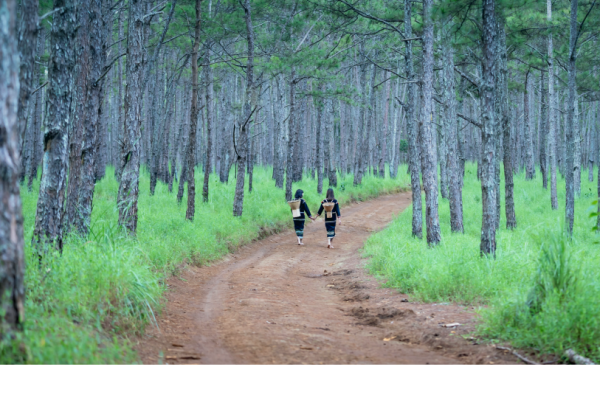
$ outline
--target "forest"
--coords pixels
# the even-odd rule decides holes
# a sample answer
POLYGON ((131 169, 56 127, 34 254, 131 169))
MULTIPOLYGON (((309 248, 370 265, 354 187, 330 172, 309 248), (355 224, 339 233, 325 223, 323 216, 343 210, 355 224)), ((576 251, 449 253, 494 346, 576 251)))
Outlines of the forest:
MULTIPOLYGON (((232 288, 259 282, 260 257, 281 257, 269 267, 273 277, 292 273, 288 260, 313 279, 316 270, 329 284, 314 292, 317 279, 297 281, 314 302, 327 298, 358 308, 358 297, 333 293, 343 275, 349 292, 351 276, 365 270, 373 283, 372 292, 361 292, 362 306, 372 305, 385 288, 396 293, 376 301, 399 301, 391 319, 411 313, 421 326, 416 333, 384 333, 388 317, 380 312, 373 323, 387 347, 397 346, 398 358, 378 362, 461 363, 593 364, 600 361, 600 235, 600 6, 589 0, 0 0, 0 364, 56 364, 215 363, 355 363, 360 359, 316 355, 317 344, 305 342, 283 359, 242 358, 242 344, 228 344, 232 334, 220 316, 244 302, 229 304, 210 279, 225 270, 232 288), (341 206, 338 246, 327 254, 321 222, 307 224, 306 246, 270 247, 272 241, 292 242, 289 204, 299 188, 314 214, 329 187, 341 206), (171 343, 184 318, 172 316, 176 309, 208 311, 208 300, 223 303, 204 319, 208 330, 193 354, 173 355, 152 341, 163 334, 165 346, 187 349, 192 345, 171 343), (426 348, 432 358, 412 358, 401 350, 407 341, 426 348), (182 295, 196 286, 205 303, 182 295), (236 272, 255 262, 255 274, 236 272), (216 356, 219 347, 227 348, 228 356, 216 356)), ((251 303, 237 318, 253 315, 280 330, 287 310, 277 314, 275 305, 251 303)), ((277 283, 264 281, 265 291, 285 292, 295 280, 291 275, 277 283)), ((280 337, 271 332, 259 343, 269 352, 280 337)), ((361 333, 366 316, 351 308, 361 333)), ((322 320, 343 321, 333 308, 322 320)), ((315 324, 307 312, 298 324, 315 324)))

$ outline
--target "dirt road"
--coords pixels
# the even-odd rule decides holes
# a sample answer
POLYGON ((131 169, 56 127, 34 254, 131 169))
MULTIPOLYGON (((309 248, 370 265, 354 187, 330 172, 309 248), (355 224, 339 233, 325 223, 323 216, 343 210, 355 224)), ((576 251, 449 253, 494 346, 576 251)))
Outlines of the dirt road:
POLYGON ((187 268, 181 276, 170 279, 167 305, 159 321, 160 330, 152 326, 137 344, 137 349, 144 363, 193 364, 396 364, 514 363, 511 357, 489 346, 480 345, 468 335, 475 325, 473 308, 447 304, 417 304, 395 290, 381 288, 381 283, 366 273, 360 250, 370 234, 381 229, 410 204, 410 193, 399 193, 342 208, 343 224, 338 229, 334 249, 327 249, 323 219, 305 224, 305 246, 296 245, 295 233, 291 230, 253 243, 211 266, 187 268), (445 328, 441 324, 459 322, 459 327, 445 328))

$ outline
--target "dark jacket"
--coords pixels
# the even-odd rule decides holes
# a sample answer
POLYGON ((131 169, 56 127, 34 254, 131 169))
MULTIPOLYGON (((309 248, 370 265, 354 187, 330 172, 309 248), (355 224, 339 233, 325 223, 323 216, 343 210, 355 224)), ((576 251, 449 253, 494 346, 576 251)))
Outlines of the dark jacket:
POLYGON ((323 200, 317 214, 322 215, 324 211, 323 203, 331 202, 335 203, 335 205, 332 211, 332 218, 327 218, 327 214, 325 211, 325 222, 334 222, 338 219, 336 218, 341 216, 339 205, 337 200, 336 199, 330 200, 324 199, 326 200, 323 200))
POLYGON ((312 215, 309 209, 307 204, 304 199, 301 199, 301 204, 299 209, 300 211, 300 217, 295 217, 292 219, 297 220, 305 220, 305 214, 309 216, 307 217, 311 217, 312 215))

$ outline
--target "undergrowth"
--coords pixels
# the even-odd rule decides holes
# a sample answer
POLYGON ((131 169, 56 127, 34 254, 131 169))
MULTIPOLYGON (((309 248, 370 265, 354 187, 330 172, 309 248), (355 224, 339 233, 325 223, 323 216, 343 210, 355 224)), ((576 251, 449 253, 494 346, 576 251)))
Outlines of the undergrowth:
MULTIPOLYGON (((275 187, 270 168, 255 167, 252 193, 246 184, 243 217, 234 219, 232 212, 235 178, 233 170, 228 184, 220 183, 217 176, 211 174, 209 201, 205 204, 197 194, 195 220, 191 222, 185 220, 186 200, 179 206, 176 200, 177 186, 171 194, 166 185, 158 182, 154 196, 149 196, 149 174, 143 170, 140 186, 138 232, 135 238, 126 236, 117 225, 116 199, 118 186, 112 167, 107 169, 106 177, 96 184, 90 236, 84 239, 71 234, 66 239, 62 255, 50 252, 41 263, 31 248, 39 186, 39 180, 30 193, 22 186, 23 212, 25 221, 26 285, 25 321, 22 332, 13 340, 0 343, 0 363, 64 364, 134 363, 139 361, 128 338, 140 334, 160 310, 167 279, 185 265, 204 266, 252 240, 291 227, 291 214, 282 190, 275 187)), ((339 178, 335 196, 343 204, 397 191, 407 186, 407 177, 402 174, 396 179, 381 179, 366 175, 361 186, 354 187, 352 174, 339 178)), ((295 190, 302 187, 309 206, 317 208, 322 196, 316 193, 316 181, 305 174, 303 181, 293 185, 295 190)), ((203 175, 198 170, 196 186, 201 187, 203 175)))
MULTIPOLYGON (((542 189, 541 175, 538 170, 534 181, 525 181, 524 172, 515 176, 515 199, 517 227, 514 231, 507 230, 503 203, 500 229, 497 234, 497 253, 495 259, 479 256, 482 211, 480 182, 476 180, 476 165, 470 164, 466 168, 463 196, 465 234, 450 233, 449 200, 439 198, 440 223, 442 232, 442 242, 434 248, 428 248, 425 240, 411 238, 412 211, 410 207, 395 219, 387 229, 372 236, 366 244, 364 255, 370 258, 369 267, 372 272, 386 281, 385 285, 413 295, 415 299, 425 302, 452 302, 479 305, 483 323, 480 328, 480 334, 493 339, 510 341, 516 346, 533 348, 543 353, 562 354, 567 347, 596 360, 600 360, 600 274, 598 267, 600 260, 599 236, 592 232, 594 221, 589 218, 591 204, 596 198, 596 183, 587 181, 587 172, 582 173, 581 194, 576 200, 573 238, 563 237, 565 208, 564 180, 559 180, 558 210, 551 210, 549 190, 542 189)), ((504 186, 502 181, 501 188, 503 202, 504 186)))

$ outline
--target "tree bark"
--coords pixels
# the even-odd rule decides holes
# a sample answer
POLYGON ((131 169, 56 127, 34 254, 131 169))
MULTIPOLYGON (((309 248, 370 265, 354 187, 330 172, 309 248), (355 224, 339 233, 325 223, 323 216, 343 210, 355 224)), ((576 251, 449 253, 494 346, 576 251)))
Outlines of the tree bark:
MULTIPOLYGON (((325 131, 324 133, 326 138, 325 143, 325 152, 328 173, 329 187, 337 187, 337 177, 335 161, 335 141, 334 118, 333 101, 329 96, 325 101, 326 110, 325 115, 325 131)), ((328 92, 330 92, 330 86, 328 92)))
POLYGON ((276 134, 279 138, 276 148, 277 154, 276 159, 277 161, 274 165, 274 170, 275 186, 279 188, 283 189, 284 172, 285 162, 284 145, 286 136, 285 133, 285 114, 284 110, 286 110, 285 103, 285 94, 283 88, 284 86, 283 77, 281 74, 276 80, 277 96, 278 100, 277 102, 278 106, 276 126, 276 134))
MULTIPOLYGON (((202 0, 196 0, 195 5, 195 9, 196 15, 194 41, 191 57, 192 73, 192 87, 189 138, 187 148, 187 160, 186 177, 188 184, 187 202, 186 219, 193 221, 195 213, 195 178, 197 127, 199 110, 198 103, 199 92, 198 71, 198 63, 201 28, 201 4, 202 0)), ((183 179, 183 170, 182 172, 182 181, 183 179)))
POLYGON ((358 125, 359 129, 356 130, 354 162, 355 168, 353 185, 360 185, 364 172, 364 159, 367 157, 363 155, 367 150, 365 137, 369 128, 369 122, 367 122, 366 111, 366 100, 367 92, 366 65, 364 42, 361 42, 360 47, 360 76, 356 86, 362 91, 359 94, 359 118, 358 125))
POLYGON ((573 125, 574 138, 573 142, 574 160, 573 170, 574 178, 574 190, 575 196, 579 197, 581 190, 581 142, 582 140, 579 107, 579 102, 577 99, 577 89, 575 88, 574 112, 573 125))
POLYGON ((424 153, 422 159, 425 163, 422 165, 423 175, 423 182, 426 198, 426 217, 427 239, 428 245, 433 246, 437 245, 441 239, 438 211, 438 192, 437 169, 437 159, 435 138, 432 124, 433 102, 432 94, 433 88, 433 31, 432 10, 433 0, 424 0, 423 7, 423 19, 424 23, 423 34, 423 77, 422 82, 423 98, 424 102, 421 106, 423 118, 422 125, 422 150, 424 153))
POLYGON ((292 68, 292 75, 290 81, 290 90, 289 125, 288 146, 286 168, 286 181, 285 196, 287 200, 292 200, 292 194, 293 172, 294 161, 294 157, 297 157, 296 152, 296 143, 295 136, 297 135, 296 128, 296 115, 295 117, 296 109, 296 96, 295 94, 297 82, 295 76, 295 72, 292 68))
MULTIPOLYGON (((549 120, 549 127, 548 131, 549 143, 550 182, 551 190, 551 207, 554 211, 558 208, 557 193, 557 145, 556 122, 556 111, 557 105, 554 87, 555 78, 554 73, 553 40, 552 32, 550 29, 548 36, 548 76, 549 120)), ((547 0, 547 19, 550 24, 552 21, 552 4, 551 0, 547 0)))
MULTIPOLYGON (((118 87, 116 107, 118 116, 118 122, 116 131, 113 136, 114 136, 113 152, 114 156, 112 161, 115 169, 114 172, 116 180, 120 180, 121 174, 120 145, 121 141, 124 139, 124 122, 123 99, 123 95, 122 91, 123 85, 122 57, 117 60, 118 87)), ((118 24, 118 55, 122 54, 122 40, 124 39, 123 26, 123 10, 119 11, 118 24)))
MULTIPOLYGON (((18 32, 19 38, 18 45, 18 49, 20 56, 19 83, 20 84, 19 95, 18 121, 19 127, 19 143, 26 137, 27 129, 27 116, 29 112, 29 106, 31 94, 33 89, 35 65, 36 44, 38 24, 38 0, 21 0, 21 16, 19 20, 18 32)), ((31 151, 30 147, 20 149, 22 156, 31 151)), ((25 168, 21 168, 20 174, 22 181, 25 176, 25 168)), ((30 158, 27 156, 20 158, 26 161, 30 158)), ((27 161, 23 166, 27 166, 27 161)))
POLYGON ((575 135, 574 128, 575 106, 576 98, 575 94, 576 84, 575 80, 576 76, 576 43, 578 34, 577 13, 578 0, 571 0, 570 23, 569 59, 568 66, 568 93, 567 114, 566 127, 565 150, 566 151, 565 166, 566 204, 565 215, 567 232, 571 235, 573 231, 574 215, 574 145, 575 135))
MULTIPOLYGON (((316 160, 317 182, 317 193, 322 195, 323 185, 323 146, 322 142, 323 118, 323 98, 317 98, 315 102, 316 112, 317 116, 316 117, 316 160)), ((319 83, 317 90, 319 93, 323 93, 323 84, 319 83)))
POLYGON ((495 159, 496 154, 494 124, 495 120, 494 109, 495 84, 494 73, 494 64, 496 60, 495 47, 496 34, 495 29, 495 0, 483 0, 482 14, 483 26, 483 52, 482 109, 482 158, 481 179, 483 212, 480 251, 481 255, 495 255, 496 245, 496 191, 494 179, 495 159))
POLYGON ((0 340, 13 337, 13 331, 19 328, 23 320, 25 295, 24 281, 25 263, 24 259, 23 218, 19 184, 20 170, 18 108, 21 99, 19 93, 19 57, 17 40, 15 36, 17 20, 15 0, 5 0, 0 7, 0 65, 0 133, 0 203, 3 207, 0 216, 0 340))
POLYGON ((248 124, 253 112, 252 107, 255 103, 254 94, 254 32, 251 15, 251 7, 250 0, 244 0, 243 6, 245 14, 245 20, 247 35, 247 51, 246 74, 246 87, 245 100, 240 128, 240 133, 237 145, 237 174, 235 194, 233 206, 233 215, 237 217, 241 217, 243 212, 243 205, 245 178, 245 169, 247 153, 248 139, 248 124))
MULTIPOLYGON (((405 109, 406 117, 406 128, 408 136, 409 167, 411 178, 412 200, 412 236, 422 239, 422 205, 420 175, 420 154, 418 142, 418 133, 415 124, 415 113, 416 87, 414 83, 407 83, 408 96, 405 109)), ((412 40, 405 43, 405 61, 406 75, 409 82, 413 82, 415 78, 413 62, 412 40)), ((404 0, 404 5, 405 21, 412 21, 412 0, 404 0)), ((413 37, 412 28, 412 24, 406 23, 404 33, 407 38, 413 37)))
POLYGON ((532 131, 530 97, 531 80, 529 78, 530 72, 528 71, 525 78, 524 105, 524 126, 525 156, 526 176, 526 180, 531 180, 535 178, 534 153, 534 144, 532 131))
POLYGON ((55 0, 53 7, 62 9, 53 15, 53 21, 51 33, 51 51, 48 72, 49 87, 46 102, 46 107, 43 168, 36 214, 36 219, 33 240, 39 243, 43 241, 54 244, 60 251, 62 247, 63 209, 67 171, 67 152, 69 116, 71 105, 73 72, 75 64, 75 55, 74 51, 77 25, 76 18, 76 2, 72 0, 55 0))
POLYGON ((443 57, 443 81, 444 109, 443 128, 446 132, 447 149, 447 162, 449 186, 449 196, 450 218, 451 232, 464 233, 463 220, 462 189, 459 165, 457 126, 456 103, 454 73, 454 54, 450 39, 450 35, 446 34, 443 40, 449 45, 444 45, 443 57))
POLYGON ((541 75, 541 102, 540 117, 541 121, 540 126, 540 169, 542 174, 543 188, 547 190, 548 176, 548 150, 549 136, 548 113, 548 104, 549 102, 545 74, 542 70, 541 75))
POLYGON ((135 235, 137 229, 138 211, 137 207, 139 192, 139 183, 141 127, 141 116, 143 95, 144 69, 146 58, 144 45, 145 30, 143 18, 147 3, 140 0, 129 0, 128 41, 126 67, 127 82, 124 107, 125 123, 122 139, 120 145, 120 164, 121 176, 118 194, 117 203, 119 214, 119 225, 123 227, 131 234, 135 235))
POLYGON ((207 47, 205 59, 207 64, 204 67, 204 73, 206 89, 206 102, 207 134, 206 157, 204 170, 203 193, 202 191, 203 202, 208 202, 209 188, 209 179, 211 170, 212 150, 213 144, 212 140, 213 132, 213 86, 212 82, 213 78, 212 70, 210 66, 210 52, 207 47))

